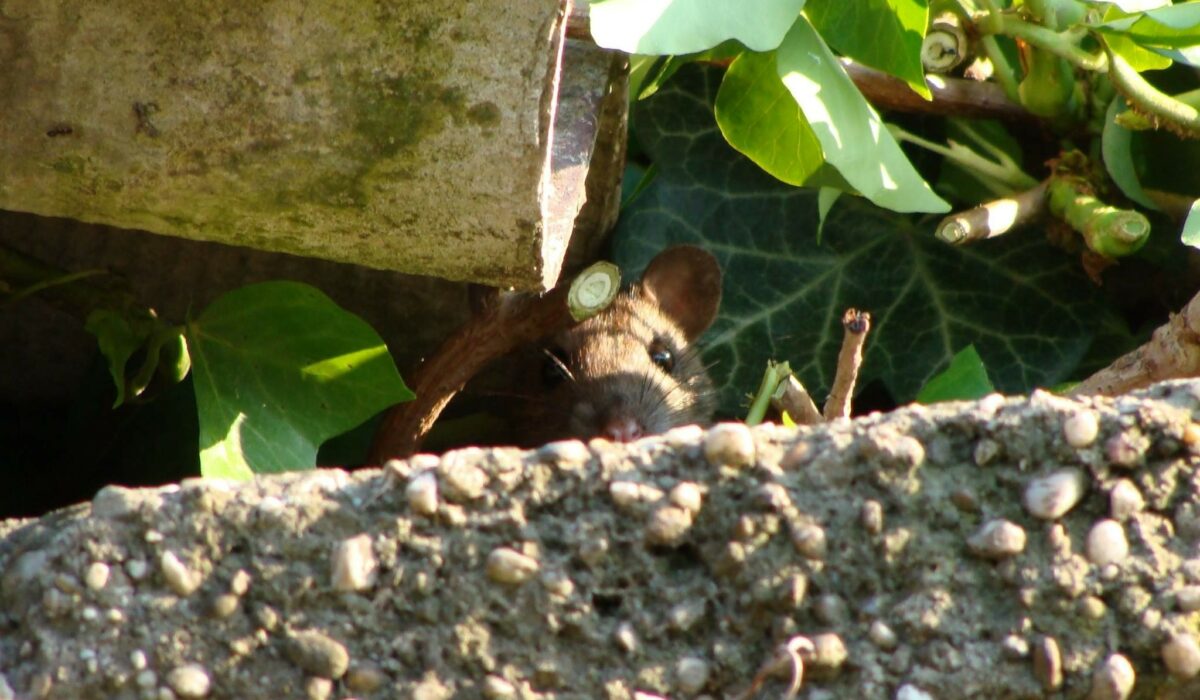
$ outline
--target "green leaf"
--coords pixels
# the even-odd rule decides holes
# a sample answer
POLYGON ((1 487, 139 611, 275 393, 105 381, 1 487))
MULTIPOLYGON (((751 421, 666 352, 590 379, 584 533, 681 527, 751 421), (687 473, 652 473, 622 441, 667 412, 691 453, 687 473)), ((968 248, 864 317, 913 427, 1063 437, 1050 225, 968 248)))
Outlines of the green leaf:
MULTIPOLYGON (((1125 34, 1117 32, 1107 32, 1105 41, 1109 48, 1123 58, 1137 71, 1155 70, 1167 68, 1171 65, 1172 59, 1140 46, 1125 34)), ((1105 21, 1113 21, 1130 16, 1130 13, 1116 7, 1109 7, 1104 16, 1105 21)))
POLYGON ((90 313, 85 323, 85 329, 97 338, 99 348, 106 361, 116 389, 116 397, 112 408, 120 406, 126 399, 126 383, 125 369, 130 357, 144 344, 149 332, 149 328, 134 328, 124 314, 114 310, 101 308, 90 313))
POLYGON ((1184 244, 1194 248, 1200 248, 1200 199, 1196 199, 1192 204, 1184 224, 1181 239, 1184 244))
POLYGON ((829 212, 842 193, 840 190, 828 187, 821 187, 818 191, 818 224, 816 234, 816 243, 820 245, 825 222, 829 212))
POLYGON ((622 214, 614 240, 615 261, 625 269, 641 269, 662 247, 685 242, 705 247, 717 256, 726 275, 721 313, 705 340, 705 361, 713 364, 724 413, 737 416, 742 398, 756 387, 767 359, 786 359, 815 396, 829 390, 842 335, 840 320, 846 307, 870 310, 873 320, 860 385, 880 380, 898 401, 911 400, 937 368, 948 365, 957 350, 974 343, 997 387, 1013 394, 1066 379, 1089 346, 1102 299, 1072 257, 1048 244, 1038 232, 1016 233, 969 247, 948 247, 932 238, 933 221, 919 225, 853 197, 844 197, 827 214, 822 245, 815 244, 818 193, 781 184, 726 144, 708 112, 721 73, 697 66, 686 66, 658 94, 634 107, 633 122, 647 153, 661 167, 658 179, 622 214))
POLYGON ((781 78, 803 111, 810 127, 821 144, 825 157, 856 190, 876 204, 900 212, 947 212, 951 206, 934 193, 913 167, 875 111, 866 101, 812 26, 802 16, 793 26, 778 51, 777 67, 781 78))
POLYGON ((606 0, 590 4, 590 27, 593 40, 602 47, 642 54, 685 54, 706 50, 730 39, 735 39, 755 51, 768 51, 776 48, 804 5, 804 0, 745 0, 738 2, 723 0, 606 0))
POLYGON ((775 54, 746 52, 734 60, 727 71, 718 93, 715 108, 716 120, 728 142, 735 148, 748 156, 768 172, 786 183, 803 185, 824 163, 821 146, 800 109, 780 79, 776 67, 775 54))
POLYGON ((1125 34, 1133 41, 1144 46, 1186 49, 1200 44, 1200 2, 1189 2, 1152 9, 1127 17, 1101 23, 1097 28, 1106 33, 1117 32, 1125 34))
POLYGON ((1160 209, 1144 192, 1134 162, 1134 133, 1115 122, 1115 117, 1128 109, 1123 97, 1117 96, 1111 103, 1107 111, 1101 140, 1104 165, 1113 181, 1128 198, 1151 210, 1160 209))
POLYGON ((856 0, 850 3, 843 0, 809 0, 805 7, 805 14, 830 45, 843 55, 904 80, 913 90, 928 100, 933 96, 926 84, 921 56, 921 49, 928 21, 928 6, 924 0, 856 0))
POLYGON ((916 401, 923 404, 928 404, 945 401, 977 399, 992 393, 994 389, 982 359, 973 345, 969 345, 954 356, 946 369, 931 378, 917 394, 916 401))
POLYGON ((413 397, 402 381, 383 341, 364 321, 342 309, 316 288, 293 282, 266 282, 238 289, 221 296, 187 327, 188 348, 191 356, 200 429, 201 473, 206 476, 246 479, 257 473, 312 468, 320 443, 355 426, 386 407, 413 397))

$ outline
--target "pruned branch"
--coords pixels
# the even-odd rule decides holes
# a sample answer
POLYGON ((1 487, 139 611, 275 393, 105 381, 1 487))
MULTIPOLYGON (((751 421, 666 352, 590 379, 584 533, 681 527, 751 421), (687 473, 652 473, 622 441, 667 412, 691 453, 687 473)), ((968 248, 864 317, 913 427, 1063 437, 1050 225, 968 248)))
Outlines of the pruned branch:
POLYGON ((863 349, 870 326, 870 313, 849 308, 844 314, 842 321, 844 330, 843 344, 839 353, 837 368, 832 388, 824 406, 824 416, 826 420, 849 417, 854 388, 863 356, 863 349))
POLYGON ((381 463, 391 458, 402 458, 414 454, 446 405, 485 365, 517 348, 569 327, 606 308, 618 291, 620 284, 619 270, 611 263, 599 262, 586 269, 569 282, 562 283, 542 296, 522 295, 504 298, 484 309, 448 338, 429 359, 422 363, 412 379, 412 388, 417 397, 413 401, 390 408, 376 433, 369 458, 372 463, 381 463))
POLYGON ((795 375, 790 375, 780 383, 771 399, 772 404, 779 412, 784 412, 798 425, 815 425, 825 422, 818 408, 805 387, 795 375))
POLYGON ((1038 217, 1046 211, 1046 200, 1047 182, 1044 181, 1035 187, 1013 196, 990 201, 972 209, 947 216, 937 227, 935 234, 942 241, 952 244, 964 244, 1001 235, 1038 217))
POLYGON ((1069 393, 1073 395, 1087 395, 1092 394, 1115 395, 1146 387, 1156 382, 1168 379, 1200 376, 1200 293, 1183 308, 1179 314, 1173 315, 1167 323, 1155 330, 1148 342, 1120 358, 1074 387, 1069 393))

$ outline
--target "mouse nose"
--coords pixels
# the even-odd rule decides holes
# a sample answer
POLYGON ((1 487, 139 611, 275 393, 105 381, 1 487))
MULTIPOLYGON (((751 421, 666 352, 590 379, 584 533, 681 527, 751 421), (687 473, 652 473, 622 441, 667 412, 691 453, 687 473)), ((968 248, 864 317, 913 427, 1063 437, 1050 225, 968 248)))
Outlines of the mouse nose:
POLYGON ((600 437, 616 442, 630 442, 641 437, 643 433, 642 427, 638 421, 632 417, 616 415, 607 419, 600 430, 600 437))

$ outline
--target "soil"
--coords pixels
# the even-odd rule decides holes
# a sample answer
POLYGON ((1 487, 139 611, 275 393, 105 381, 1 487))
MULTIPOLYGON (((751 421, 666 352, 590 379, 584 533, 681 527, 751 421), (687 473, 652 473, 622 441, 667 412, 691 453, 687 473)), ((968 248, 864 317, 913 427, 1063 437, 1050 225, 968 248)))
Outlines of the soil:
POLYGON ((194 479, 160 489, 104 488, 89 502, 32 520, 0 522, 0 698, 603 698, 780 698, 799 684, 798 697, 814 699, 1200 698, 1200 476, 1200 382, 1175 382, 1117 399, 1068 399, 1046 394, 904 409, 814 428, 683 428, 629 445, 567 442, 528 451, 470 448, 349 473, 332 470, 264 476, 246 484, 194 479))

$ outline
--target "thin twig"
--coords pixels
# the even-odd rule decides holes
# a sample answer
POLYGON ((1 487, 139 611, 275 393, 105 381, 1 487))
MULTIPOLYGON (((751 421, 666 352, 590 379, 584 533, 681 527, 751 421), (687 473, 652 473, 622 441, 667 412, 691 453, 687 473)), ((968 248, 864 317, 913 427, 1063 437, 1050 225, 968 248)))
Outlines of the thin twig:
POLYGON ((798 425, 815 425, 825 422, 815 403, 800 380, 793 374, 786 378, 779 386, 771 399, 773 406, 778 410, 785 413, 798 425))
POLYGON ((870 314, 853 309, 847 309, 842 320, 844 331, 843 343, 839 354, 837 367, 833 385, 824 407, 824 418, 829 421, 849 417, 852 397, 863 355, 863 349, 870 324, 870 314))

